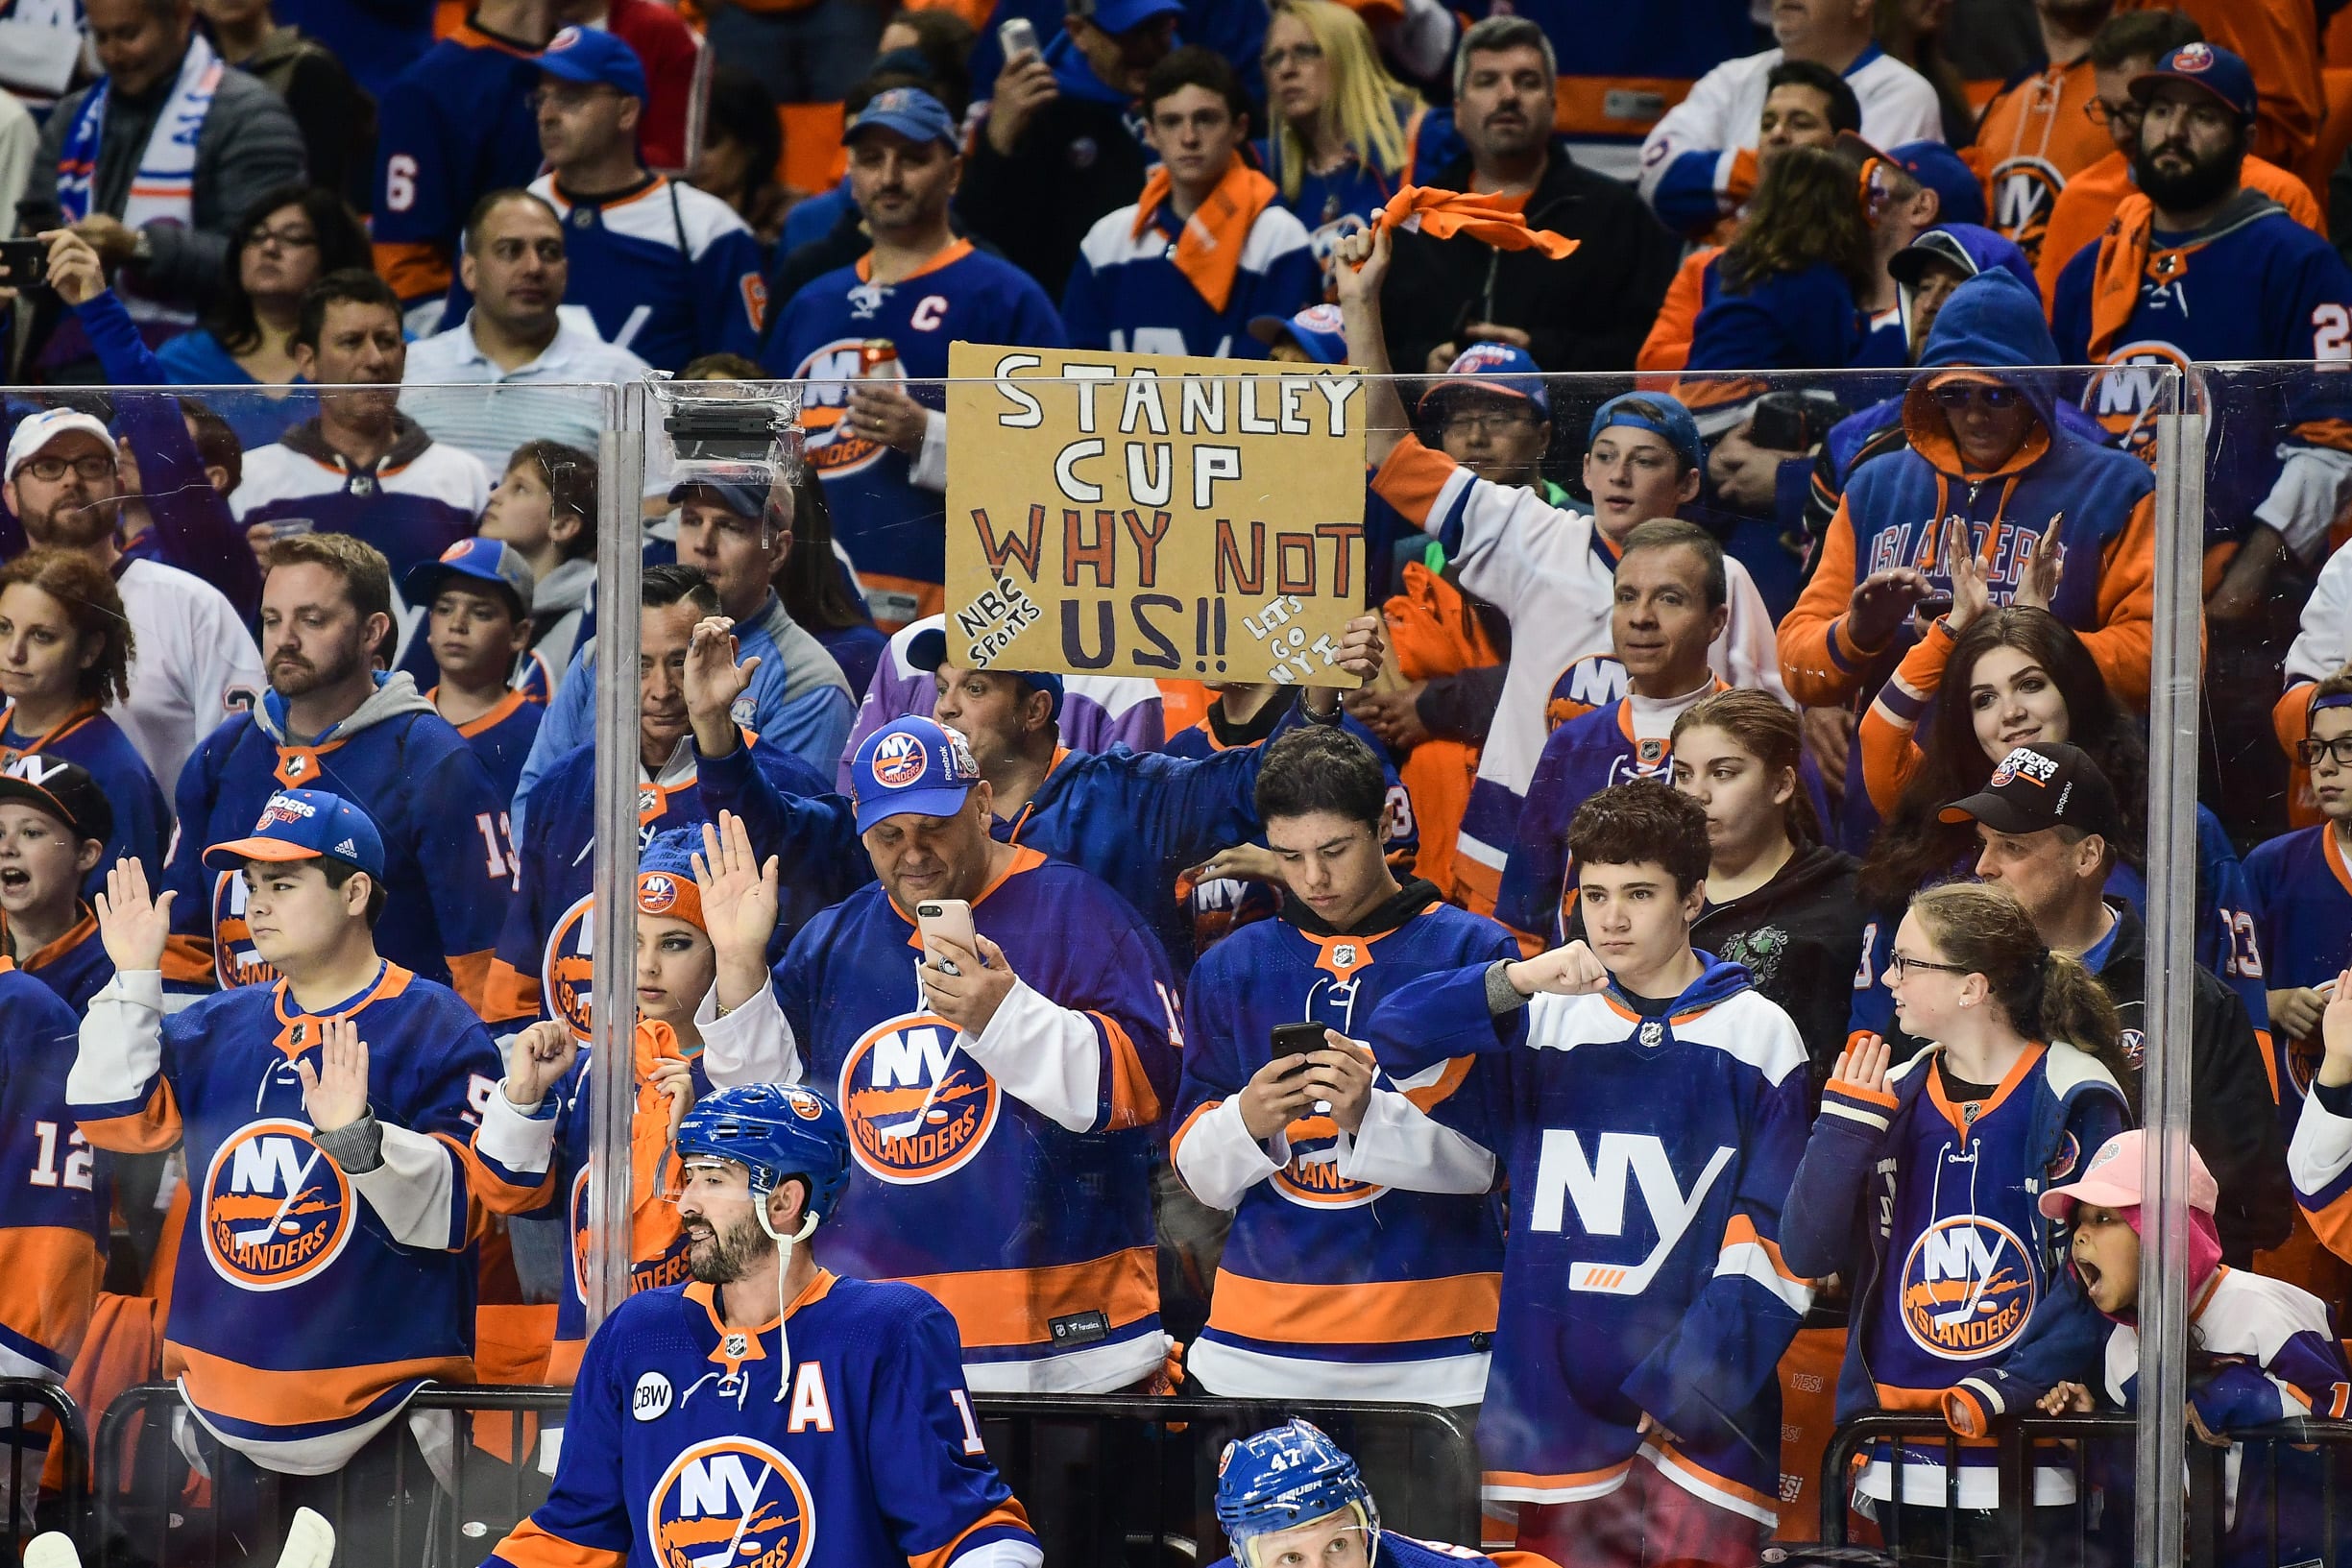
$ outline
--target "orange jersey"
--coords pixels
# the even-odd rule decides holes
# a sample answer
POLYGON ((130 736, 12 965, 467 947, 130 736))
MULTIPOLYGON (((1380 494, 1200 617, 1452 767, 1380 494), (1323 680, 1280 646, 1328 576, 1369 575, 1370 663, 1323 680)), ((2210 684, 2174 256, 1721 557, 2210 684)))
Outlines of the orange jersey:
MULTIPOLYGON (((2035 264, 2046 309, 2054 306, 2059 272, 2083 246, 2097 242, 2125 197, 2135 189, 2127 161, 2121 153, 2114 152, 2069 180, 2052 207, 2035 264)), ((2243 167, 2242 183, 2280 203, 2292 218, 2316 233, 2326 234, 2326 221, 2309 187, 2295 175, 2261 157, 2248 155, 2243 167)))
POLYGON ((2084 112, 2095 97, 2092 67, 2087 58, 2069 65, 2051 67, 2005 87, 1987 105, 1977 127, 1975 151, 1982 156, 1990 226, 2036 256, 2054 205, 2070 180, 2113 152, 2107 130, 2084 112))

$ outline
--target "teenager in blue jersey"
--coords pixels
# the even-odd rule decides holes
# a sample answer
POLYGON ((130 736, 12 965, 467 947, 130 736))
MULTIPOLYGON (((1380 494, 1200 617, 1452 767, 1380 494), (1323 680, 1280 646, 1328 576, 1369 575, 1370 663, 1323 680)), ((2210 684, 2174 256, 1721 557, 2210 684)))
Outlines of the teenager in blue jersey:
MULTIPOLYGON (((1500 1315, 1478 1435, 1489 1504, 1517 1505, 1517 1544, 1569 1562, 1750 1564, 1777 1518, 1780 1387, 1775 1369, 1812 1300, 1809 1281, 1780 1261, 1783 1198, 1804 1147, 1809 1094, 1805 1047, 1786 1014, 1757 992, 1748 972, 1690 947, 1710 854, 1704 809, 1654 780, 1610 787, 1584 805, 1569 828, 1588 938, 1522 961, 1496 958, 1415 980, 1389 995, 1371 1020, 1378 1065, 1401 1083, 1453 1057, 1475 1056, 1466 1082, 1437 1114, 1478 1130, 1511 1177, 1500 1315)), ((1359 1131, 1349 1169, 1358 1179, 1440 1191, 1477 1191, 1419 1139, 1369 1122, 1359 1131)))
POLYGON ((2065 1262, 2069 1228, 2037 1208, 2041 1189, 2067 1179, 2129 1122, 2115 1008, 2077 960, 2049 951, 2014 897, 2000 888, 1953 882, 1917 895, 1898 929, 1887 971, 1903 1027, 1935 1047, 1898 1065, 1885 1042, 1865 1035, 1841 1055, 1782 1216, 1781 1252, 1789 1269, 1811 1278, 1838 1274, 1850 1285, 1852 1322, 1836 1391, 1839 1421, 1880 1409, 1939 1414, 1960 1437, 1955 1511, 1947 1512, 1946 1441, 1875 1444, 1856 1487, 1916 1561, 1996 1560, 2008 1508, 2031 1506, 2033 1534, 2073 1528, 2073 1478, 2055 1463, 2037 1464, 2029 1500, 2001 1496, 1990 1431, 1996 1417, 2020 1412, 2096 1358, 2101 1323, 2065 1262))
POLYGON ((0 771, 0 953, 53 990, 79 1014, 111 975, 84 889, 90 870, 100 868, 99 889, 105 886, 107 842, 112 835, 112 809, 103 784, 84 767, 58 756, 27 753, 12 757, 0 771))
MULTIPOLYGON (((768 743, 823 773, 835 767, 854 720, 856 705, 839 665, 809 631, 793 620, 772 585, 778 566, 796 545, 793 528, 795 491, 789 484, 690 480, 674 486, 668 498, 679 505, 675 559, 707 581, 745 653, 756 658, 739 720, 768 743)), ((593 667, 594 642, 583 640, 572 657, 519 780, 514 815, 518 835, 529 812, 524 804, 557 761, 594 738, 594 682, 578 678, 593 667)))
POLYGON ((386 957, 424 977, 451 986, 478 1010, 514 877, 508 847, 497 826, 504 806, 471 747, 418 691, 406 672, 382 675, 376 667, 391 638, 391 579, 382 555, 347 535, 321 533, 283 538, 271 546, 260 623, 272 688, 253 712, 220 725, 191 758, 175 793, 179 832, 163 882, 173 893, 173 942, 163 968, 176 992, 266 986, 279 976, 247 921, 247 882, 203 859, 204 846, 246 830, 281 788, 327 787, 372 816, 384 851, 376 880, 386 902, 378 941, 386 957))
POLYGON ((1490 1557, 1462 1547, 1427 1543, 1383 1528, 1375 1500, 1354 1459, 1310 1423, 1296 1416, 1284 1425, 1226 1444, 1218 1460, 1215 1510, 1231 1554, 1217 1568, 1368 1568, 1376 1561, 1399 1568, 1438 1568, 1446 1563, 1489 1564, 1491 1568, 1553 1568, 1549 1560, 1525 1552, 1502 1551, 1490 1557))
POLYGON ((1037 1568, 1043 1560, 1025 1513, 987 1458, 958 1360, 955 1323, 934 1298, 909 1284, 870 1283, 845 1271, 837 1236, 859 1219, 856 1195, 840 1210, 852 1173, 852 1136, 836 1105, 808 1088, 755 1084, 717 1091, 690 1111, 677 1130, 672 1195, 691 1281, 634 1294, 592 1337, 573 1392, 551 1493, 487 1558, 488 1568, 618 1568, 704 1560, 715 1541, 725 1561, 782 1564, 906 1562, 931 1568, 1037 1568))
POLYGON ((202 819, 184 825, 211 870, 239 882, 255 950, 277 981, 229 989, 166 1016, 161 963, 175 920, 173 892, 154 900, 135 860, 119 863, 96 910, 116 976, 88 1008, 65 1094, 94 1146, 133 1154, 183 1150, 192 1208, 180 1243, 162 1361, 194 1417, 223 1442, 211 1478, 222 1528, 246 1543, 267 1538, 275 1497, 344 1508, 342 1561, 389 1565, 395 1522, 433 1488, 403 1411, 423 1385, 473 1381, 473 1127, 500 1073, 497 1046, 457 994, 379 955, 374 933, 387 914, 386 848, 369 814, 332 792, 293 787, 271 794, 234 839, 209 842, 202 819))
POLYGON ((476 537, 450 547, 440 560, 412 568, 401 583, 407 601, 426 617, 416 640, 429 651, 438 678, 424 695, 471 745, 490 777, 496 797, 509 804, 545 712, 545 694, 522 689, 516 679, 527 672, 526 653, 533 628, 529 608, 537 585, 520 551, 497 540, 476 537))
POLYGON ((1149 142, 1159 157, 1136 203, 1104 215, 1087 231, 1062 295, 1062 319, 1074 347, 1151 353, 1253 359, 1264 357, 1263 345, 1247 329, 1253 317, 1287 316, 1321 298, 1322 278, 1303 226, 1279 201, 1279 190, 1248 157, 1249 103, 1230 65, 1203 48, 1176 49, 1150 71, 1140 102, 1149 142))
POLYGON ((1389 75, 1364 15, 1332 0, 1285 0, 1273 8, 1261 61, 1267 81, 1269 122, 1260 152, 1282 204, 1306 226, 1328 297, 1334 297, 1332 250, 1340 236, 1363 230, 1405 181, 1420 107, 1411 91, 1389 75))
MULTIPOLYGON (((2313 1103, 2312 1085, 2322 1055, 2321 1022, 2336 977, 2352 958, 2352 671, 2339 671, 2311 688, 2307 737, 2298 744, 2298 760, 2305 762, 2321 822, 2259 844, 2245 858, 2245 876, 2251 887, 2267 977, 2269 1025, 2277 1047, 2272 1087, 2291 1138, 2313 1103)), ((2352 1242, 2336 1248, 2352 1257, 2352 1242)))
POLYGON ((845 132, 851 195, 872 243, 864 256, 805 284, 784 306, 767 339, 764 362, 770 375, 801 381, 807 461, 822 478, 835 536, 849 553, 875 617, 887 632, 941 610, 945 548, 946 418, 940 387, 861 379, 861 350, 866 339, 885 338, 896 347, 900 374, 917 383, 934 383, 947 376, 949 345, 956 341, 1058 348, 1065 343, 1060 319, 1036 282, 1008 262, 955 236, 948 211, 964 171, 957 125, 939 100, 918 87, 895 86, 877 93, 845 132))
POLYGON ((1383 854, 1389 786, 1374 750, 1354 736, 1316 728, 1273 741, 1254 794, 1280 886, 1280 916, 1231 934, 1197 962, 1186 988, 1184 1070, 1171 1115, 1171 1159, 1189 1191, 1205 1205, 1234 1215, 1210 1297, 1208 1323, 1187 1352, 1187 1372, 1212 1393, 1232 1397, 1383 1399, 1469 1408, 1483 1397, 1503 1253, 1497 1217, 1485 1194, 1495 1174, 1491 1152, 1429 1115, 1461 1084, 1455 1063, 1393 1079, 1361 1053, 1374 1007, 1399 986, 1426 975, 1517 956, 1515 939, 1492 921, 1445 905, 1427 881, 1399 882, 1383 854), (1369 1119, 1416 1143, 1461 1182, 1446 1193, 1392 1190, 1353 1175, 1350 1157, 1369 1119), (1272 1030, 1300 1022, 1327 1026, 1311 1051, 1274 1050, 1272 1030))
MULTIPOLYGON (((1120 745, 1090 755, 1063 746, 1058 723, 1066 692, 1058 675, 960 668, 946 662, 945 637, 913 642, 909 662, 934 669, 934 716, 964 737, 991 787, 992 832, 1006 842, 1081 866, 1111 884, 1141 914, 1179 974, 1190 967, 1193 942, 1189 910, 1173 896, 1177 877, 1223 850, 1253 840, 1259 830, 1252 795, 1264 747, 1233 748, 1200 760, 1134 753, 1120 745)), ((1382 618, 1376 613, 1349 621, 1346 634, 1324 656, 1329 665, 1366 683, 1377 672, 1383 650, 1382 618)), ((1331 726, 1342 723, 1336 688, 1310 686, 1277 714, 1274 736, 1302 721, 1331 726)))
MULTIPOLYGON (((768 308, 759 240, 719 197, 646 170, 638 148, 638 128, 648 97, 643 68, 628 42, 600 29, 569 25, 558 32, 538 58, 537 144, 550 172, 528 181, 529 192, 546 200, 565 225, 570 275, 565 302, 586 308, 605 341, 630 350, 657 369, 675 372, 699 355, 723 351, 757 357, 768 308)), ((461 280, 451 287, 444 319, 461 319, 472 302, 461 280)))
MULTIPOLYGON (((729 808, 749 820, 764 855, 783 855, 789 868, 778 947, 814 914, 865 880, 864 867, 850 842, 846 808, 826 814, 830 780, 736 717, 760 662, 729 629, 711 585, 693 567, 668 564, 645 569, 642 586, 640 711, 635 745, 641 847, 665 831, 714 820, 729 808)), ((567 1022, 583 1040, 588 1038, 594 952, 592 908, 597 745, 588 741, 560 757, 540 782, 519 835, 516 891, 499 932, 485 1016, 497 1024, 545 1017, 567 1022)))
POLYGON ((425 50, 379 93, 376 181, 370 221, 377 272, 391 284, 420 335, 436 330, 442 319, 441 299, 452 280, 464 223, 479 198, 494 190, 529 184, 541 166, 532 96, 540 82, 538 57, 548 35, 547 7, 540 0, 475 0, 460 28, 425 50))
MULTIPOLYGON (((2131 83, 2131 96, 2145 109, 2131 172, 2136 188, 2100 237, 2065 263, 2052 295, 2051 323, 2063 362, 2102 367, 2084 391, 2084 404, 2127 446, 2142 448, 2153 440, 2155 383, 2145 374, 2204 361, 2283 360, 2334 362, 2352 358, 2352 272, 2331 244, 2243 181, 2259 98, 2247 63, 2229 50, 2198 41, 2174 50, 2131 83)), ((2322 374, 2248 388, 2221 412, 2207 492, 2206 543, 2210 560, 2229 566, 2210 596, 2209 613, 2221 624, 2244 621, 2264 603, 2271 575, 2283 558, 2318 559, 2352 462, 2340 448, 2342 398, 2322 374)))

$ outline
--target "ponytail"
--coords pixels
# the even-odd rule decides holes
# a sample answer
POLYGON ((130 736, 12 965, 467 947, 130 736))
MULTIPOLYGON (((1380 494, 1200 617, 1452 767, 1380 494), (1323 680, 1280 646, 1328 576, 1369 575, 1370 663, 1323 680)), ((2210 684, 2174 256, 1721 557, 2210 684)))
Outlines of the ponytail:
POLYGON ((2051 951, 2044 960, 2037 1026, 2028 1028, 2025 1020, 2014 1020, 2021 1031, 2044 1040, 2061 1040, 2095 1058, 2111 1073, 2126 1098, 2134 1124, 2141 1119, 2136 1073, 2122 1052, 2119 1014, 2103 984, 2076 958, 2051 951))

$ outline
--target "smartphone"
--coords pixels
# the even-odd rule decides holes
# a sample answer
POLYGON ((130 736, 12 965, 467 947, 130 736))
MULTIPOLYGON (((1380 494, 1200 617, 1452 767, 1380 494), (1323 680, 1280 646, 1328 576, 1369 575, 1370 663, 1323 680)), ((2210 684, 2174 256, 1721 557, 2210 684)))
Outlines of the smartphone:
POLYGON ((1006 66, 1010 67, 1026 57, 1040 55, 1040 46, 1035 28, 1028 18, 1016 16, 1004 21, 998 28, 998 38, 1006 66))
POLYGON ((917 924, 927 959, 937 964, 948 974, 960 974, 953 962, 941 956, 934 938, 943 936, 959 944, 968 952, 978 952, 970 903, 962 900, 921 901, 916 906, 917 924))
POLYGON ((48 243, 35 237, 0 239, 0 285, 21 290, 43 286, 47 279, 48 243))
MULTIPOLYGON (((1302 1055, 1326 1049, 1325 1026, 1320 1024, 1300 1022, 1275 1025, 1270 1032, 1270 1043, 1273 1060, 1293 1055, 1302 1055)), ((1317 1099, 1312 1108, 1315 1114, 1327 1115, 1330 1111, 1330 1102, 1317 1099)), ((1299 1073, 1308 1070, 1301 1066, 1299 1073)))

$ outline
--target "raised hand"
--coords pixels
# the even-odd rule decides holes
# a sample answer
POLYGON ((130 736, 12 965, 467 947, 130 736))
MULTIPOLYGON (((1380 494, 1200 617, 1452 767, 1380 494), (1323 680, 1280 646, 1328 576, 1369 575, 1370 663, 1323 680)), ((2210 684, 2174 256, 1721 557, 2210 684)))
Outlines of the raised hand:
POLYGON ((360 1039, 355 1022, 347 1016, 325 1020, 318 1069, 314 1070, 305 1056, 294 1064, 303 1088, 305 1111, 317 1132, 332 1132, 359 1121, 368 1111, 369 1047, 360 1039))
POLYGON ((1611 979, 1604 964, 1585 942, 1579 940, 1509 965, 1505 973, 1513 987, 1525 997, 1543 993, 1565 996, 1593 995, 1606 989, 1611 979))
POLYGON ((144 867, 136 858, 125 857, 108 871, 106 890, 96 895, 95 911, 104 947, 118 974, 158 971, 170 932, 170 911, 176 893, 167 891, 151 900, 144 867))
POLYGON ((1853 1042, 1838 1057, 1831 1074, 1832 1079, 1860 1090, 1882 1095, 1887 1093, 1893 1053, 1892 1047, 1877 1034, 1867 1034, 1853 1042))
POLYGON ((103 261, 87 240, 73 229, 61 229, 43 232, 36 237, 48 242, 47 270, 50 286, 67 305, 75 307, 88 302, 108 287, 103 261))
POLYGON ((2048 609, 2055 593, 2063 563, 2061 533, 2064 515, 2062 511, 2053 516, 2034 543, 2024 566, 2019 586, 2011 600, 2013 605, 2048 609))
POLYGON ((763 662, 758 655, 738 663, 738 640, 732 632, 733 620, 720 615, 702 618, 693 629, 683 674, 689 716, 699 748, 706 757, 730 755, 735 748, 737 730, 731 710, 763 662))
POLYGON ((667 1100, 667 1121, 668 1136, 673 1142, 685 1116, 695 1098, 691 1064, 683 1059, 664 1057, 656 1060, 650 1072, 650 1086, 667 1100))
POLYGON ((512 1041, 502 1092, 510 1103, 526 1112, 536 1110, 551 1088, 562 1080, 578 1056, 579 1043, 570 1026, 560 1020, 542 1020, 527 1026, 512 1041))
POLYGON ((1856 583, 1850 595, 1846 628, 1848 639, 1865 650, 1884 647, 1921 598, 1928 596, 1929 585, 1922 574, 1912 567, 1894 567, 1869 575, 1856 583))
POLYGON ((766 947, 779 916, 779 859, 771 855, 763 865, 754 853, 743 822, 732 812, 721 811, 717 825, 703 824, 703 849, 691 856, 692 872, 700 893, 706 929, 723 964, 731 956, 749 955, 764 966, 766 947))
POLYGON ((2325 1052, 2317 1075, 2319 1082, 2334 1088, 2352 1081, 2352 968, 2348 968, 2328 986, 2317 1021, 2325 1052))
POLYGON ((1942 546, 1947 572, 1952 586, 1952 605, 1946 617, 1954 636, 1993 607, 1991 593, 1982 564, 1971 547, 1968 525, 1954 520, 1946 526, 1942 546))
POLYGON ((1392 259, 1393 238, 1389 226, 1384 221, 1371 229, 1339 236, 1332 249, 1337 297, 1342 307, 1367 300, 1376 303, 1392 259))

